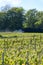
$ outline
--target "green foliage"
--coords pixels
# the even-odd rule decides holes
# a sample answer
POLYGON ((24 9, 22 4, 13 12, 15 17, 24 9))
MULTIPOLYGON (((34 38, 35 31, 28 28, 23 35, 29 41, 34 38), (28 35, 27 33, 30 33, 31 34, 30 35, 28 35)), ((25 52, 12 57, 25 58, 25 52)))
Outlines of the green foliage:
POLYGON ((0 29, 3 30, 13 30, 11 31, 16 30, 23 28, 22 27, 22 26, 24 19, 24 9, 22 8, 18 8, 14 7, 16 8, 11 8, 11 9, 4 13, 5 12, 0 12, 0 29), (3 16, 3 14, 4 14, 4 15, 3 16))
POLYGON ((0 36, 2 34, 4 36, 8 35, 7 38, 0 38, 0 65, 43 65, 43 34, 37 33, 38 34, 34 33, 19 33, 19 36, 16 32, 16 34, 18 37, 14 38, 10 38, 8 37, 12 35, 11 34, 13 35, 11 36, 15 35, 15 33, 3 33, 4 34, 0 33, 0 36))
POLYGON ((13 8, 10 8, 9 6, 7 6, 4 8, 6 10, 0 12, 0 31, 6 31, 7 30, 7 31, 14 31, 14 30, 18 30, 23 28, 31 28, 31 29, 37 29, 40 28, 40 29, 43 29, 43 11, 38 11, 36 9, 30 9, 30 10, 26 11, 22 7, 13 7, 13 8), (6 7, 8 7, 8 9, 6 7), (6 9, 7 9, 7 10, 6 9))
POLYGON ((4 36, 0 35, 1 38, 4 36))
POLYGON ((35 27, 34 23, 37 22, 37 13, 36 9, 32 9, 32 10, 27 11, 26 16, 25 14, 26 17, 26 21, 28 29, 29 28, 34 28, 35 27))

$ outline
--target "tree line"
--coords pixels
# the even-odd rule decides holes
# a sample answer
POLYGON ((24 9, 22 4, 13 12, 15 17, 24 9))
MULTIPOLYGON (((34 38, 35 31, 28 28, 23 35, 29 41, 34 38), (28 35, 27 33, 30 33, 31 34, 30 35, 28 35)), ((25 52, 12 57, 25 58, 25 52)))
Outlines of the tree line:
POLYGON ((43 28, 43 11, 39 11, 35 9, 31 9, 27 11, 26 11, 21 7, 14 7, 7 10, 1 11, 0 12, 0 31, 7 31, 5 30, 12 31, 19 30, 20 29, 24 31, 31 31, 31 32, 35 30, 37 31, 41 30, 42 32, 43 28))

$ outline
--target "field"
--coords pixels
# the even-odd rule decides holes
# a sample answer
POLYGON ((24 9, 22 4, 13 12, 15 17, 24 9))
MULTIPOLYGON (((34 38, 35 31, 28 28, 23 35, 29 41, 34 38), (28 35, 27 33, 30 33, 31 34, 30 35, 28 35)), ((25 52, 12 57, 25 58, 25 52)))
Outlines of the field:
POLYGON ((8 32, 4 33, 5 32, 1 33, 0 34, 0 65, 43 65, 43 33, 15 33, 17 32, 13 33, 15 32, 10 33, 12 32, 6 33, 8 32))

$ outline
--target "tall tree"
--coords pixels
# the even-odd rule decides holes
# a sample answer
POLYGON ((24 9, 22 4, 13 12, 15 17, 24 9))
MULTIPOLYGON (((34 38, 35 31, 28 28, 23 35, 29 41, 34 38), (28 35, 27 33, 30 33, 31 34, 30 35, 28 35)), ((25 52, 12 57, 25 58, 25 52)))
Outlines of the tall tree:
POLYGON ((26 16, 26 24, 28 28, 34 28, 36 26, 34 25, 37 20, 37 10, 36 9, 32 9, 32 10, 27 11, 26 16))
POLYGON ((39 11, 38 13, 37 11, 37 16, 38 20, 35 24, 35 27, 41 29, 43 29, 43 11, 39 11))
POLYGON ((6 13, 4 12, 0 12, 0 30, 3 29, 4 29, 5 23, 4 25, 5 19, 5 17, 6 13))
POLYGON ((10 22, 9 29, 13 30, 17 29, 21 29, 22 27, 22 26, 24 19, 24 9, 22 8, 13 8, 7 11, 7 18, 9 19, 6 19, 10 22))

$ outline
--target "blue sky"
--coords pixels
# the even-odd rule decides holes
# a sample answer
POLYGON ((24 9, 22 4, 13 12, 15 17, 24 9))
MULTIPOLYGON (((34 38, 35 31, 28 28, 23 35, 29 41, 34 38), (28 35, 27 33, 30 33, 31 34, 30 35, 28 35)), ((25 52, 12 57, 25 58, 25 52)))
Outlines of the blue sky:
POLYGON ((22 7, 26 10, 27 10, 35 8, 38 10, 43 10, 43 0, 0 0, 0 8, 3 6, 7 5, 11 5, 13 8, 13 6, 16 7, 22 7))

